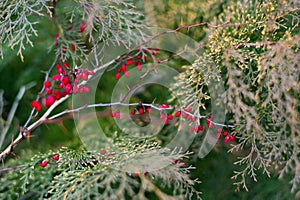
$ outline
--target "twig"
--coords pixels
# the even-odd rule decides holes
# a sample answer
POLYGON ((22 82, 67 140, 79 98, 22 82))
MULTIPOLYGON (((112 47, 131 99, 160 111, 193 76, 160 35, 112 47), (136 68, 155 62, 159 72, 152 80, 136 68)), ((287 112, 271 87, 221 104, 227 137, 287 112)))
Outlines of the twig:
POLYGON ((7 168, 4 168, 0 169, 0 173, 2 173, 12 171, 19 169, 21 169, 27 166, 27 164, 22 164, 24 165, 15 166, 7 168))
MULTIPOLYGON (((180 29, 186 29, 188 30, 192 28, 200 27, 205 26, 217 29, 222 27, 229 26, 234 26, 236 27, 244 25, 257 24, 264 22, 249 22, 238 24, 230 23, 232 22, 228 21, 224 23, 219 25, 213 25, 206 22, 187 26, 180 26, 173 30, 168 30, 157 34, 146 41, 140 44, 135 47, 125 55, 112 60, 101 66, 95 68, 94 71, 97 72, 110 66, 111 64, 120 62, 119 58, 120 59, 127 57, 133 50, 144 45, 165 34, 173 33, 177 33, 180 29)), ((18 137, 14 140, 7 146, 5 150, 1 152, 0 156, 0 160, 4 160, 6 156, 12 152, 14 147, 26 137, 30 131, 34 130, 34 129, 45 121, 54 108, 66 100, 69 96, 68 95, 63 98, 57 101, 50 107, 48 109, 40 119, 31 125, 32 126, 27 127, 31 120, 35 111, 33 108, 28 119, 19 133, 18 137)), ((75 109, 71 110, 67 110, 55 115, 50 118, 51 119, 61 116, 67 113, 78 112, 83 109, 87 108, 103 106, 120 105, 139 105, 137 104, 124 104, 120 102, 104 104, 98 104, 88 105, 75 109)), ((58 58, 57 54, 54 61, 49 69, 46 73, 45 77, 45 81, 48 80, 50 72, 51 72, 58 58)), ((151 107, 158 110, 164 110, 152 104, 143 104, 143 105, 151 107)), ((44 85, 36 99, 38 101, 41 95, 45 89, 44 85)), ((213 123, 220 126, 233 127, 233 125, 227 125, 221 124, 211 121, 213 123)), ((80 85, 84 84, 88 81, 83 81, 80 85)), ((205 116, 200 116, 200 118, 208 118, 205 116)), ((197 117, 190 113, 189 113, 192 116, 197 117)), ((181 110, 185 113, 187 111, 181 110)), ((172 109, 174 108, 169 108, 172 109)))
POLYGON ((16 97, 8 115, 8 117, 6 121, 6 125, 5 126, 1 132, 0 144, 0 148, 2 147, 5 137, 10 127, 14 116, 19 104, 19 102, 22 98, 26 90, 32 87, 34 83, 30 83, 27 85, 23 86, 20 88, 18 93, 16 97))

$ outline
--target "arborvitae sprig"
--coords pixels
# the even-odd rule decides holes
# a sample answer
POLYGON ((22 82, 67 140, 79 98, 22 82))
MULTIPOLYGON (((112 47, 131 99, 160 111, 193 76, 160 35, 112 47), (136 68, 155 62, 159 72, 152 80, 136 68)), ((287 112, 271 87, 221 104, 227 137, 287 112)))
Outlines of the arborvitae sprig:
POLYGON ((204 93, 208 90, 202 86, 212 79, 219 81, 225 81, 225 93, 218 95, 223 96, 226 107, 226 114, 228 118, 236 127, 233 132, 239 139, 237 144, 230 151, 242 151, 247 148, 246 155, 235 163, 245 166, 244 170, 238 171, 233 178, 241 178, 237 185, 247 189, 246 180, 248 175, 256 181, 256 170, 261 168, 264 173, 270 175, 270 171, 274 171, 274 160, 278 160, 282 169, 276 170, 281 176, 290 172, 295 176, 292 180, 292 191, 299 187, 298 171, 299 165, 299 114, 299 69, 298 65, 299 61, 299 10, 295 4, 288 1, 282 2, 247 2, 233 4, 224 8, 224 12, 216 19, 214 23, 221 23, 227 20, 231 25, 218 29, 211 34, 208 41, 209 47, 202 56, 191 67, 178 77, 178 86, 182 88, 193 85, 195 89, 187 91, 186 97, 186 103, 197 103, 199 108, 204 108, 211 105, 203 106, 202 102, 209 93, 204 93))
POLYGON ((46 199, 58 199, 62 198, 73 199, 87 199, 91 198, 108 199, 120 199, 133 198, 144 199, 150 196, 155 196, 163 199, 173 197, 179 199, 192 198, 193 194, 200 198, 200 193, 194 189, 194 185, 199 181, 190 179, 188 174, 193 168, 186 163, 189 153, 182 153, 180 149, 171 151, 165 150, 157 146, 156 142, 128 139, 126 146, 124 138, 121 143, 117 141, 114 149, 108 148, 100 152, 96 152, 83 150, 75 150, 64 148, 56 152, 51 151, 46 154, 40 154, 32 157, 31 161, 21 170, 21 174, 15 171, 11 172, 4 177, 7 183, 11 183, 19 176, 20 180, 13 188, 8 185, 1 185, 1 195, 3 199, 15 198, 17 196, 27 199, 38 197, 46 199), (153 157, 157 159, 153 160, 151 165, 158 167, 162 165, 161 169, 156 169, 150 172, 151 168, 143 168, 135 166, 133 162, 142 159, 146 159, 145 154, 148 158, 153 157), (41 165, 42 161, 47 161, 48 165, 41 165), (23 186, 21 191, 17 185, 23 186))

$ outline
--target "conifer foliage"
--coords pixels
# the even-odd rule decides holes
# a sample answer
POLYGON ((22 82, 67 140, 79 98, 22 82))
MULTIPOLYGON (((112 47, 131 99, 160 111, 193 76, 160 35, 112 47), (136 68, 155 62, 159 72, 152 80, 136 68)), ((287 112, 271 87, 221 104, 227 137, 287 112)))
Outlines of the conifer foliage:
MULTIPOLYGON (((258 181, 259 171, 270 177, 289 178, 293 195, 299 195, 300 173, 300 140, 300 92, 299 43, 300 2, 296 1, 191 1, 182 7, 182 2, 161 0, 152 3, 147 0, 140 2, 125 0, 37 0, 1 0, 0 5, 0 53, 4 62, 9 58, 10 47, 24 64, 28 53, 36 44, 48 50, 48 64, 35 72, 43 75, 42 80, 33 80, 39 84, 25 83, 20 89, 8 110, 4 96, 8 91, 0 91, 0 156, 3 166, 0 170, 0 199, 201 199, 201 181, 190 174, 197 170, 193 164, 215 149, 223 148, 236 157, 232 179, 237 190, 252 190, 247 186, 251 180, 258 181), (145 80, 155 81, 166 75, 161 71, 166 64, 179 71, 173 76, 172 72, 165 81, 174 80, 167 90, 143 85, 145 80), (164 48, 165 38, 181 38, 180 34, 191 36, 197 45, 191 47, 189 42, 181 49, 175 49, 171 52, 164 48), (71 136, 68 141, 55 141, 55 147, 47 142, 44 135, 59 131, 71 136), (27 106, 25 117, 16 115, 25 101, 27 106), (151 23, 170 27, 152 32, 151 23), (117 91, 118 100, 113 100, 111 90, 117 91), (26 141, 40 143, 42 147, 29 145, 26 141), (103 135, 99 134, 95 121, 100 124, 103 135), (126 87, 120 93, 118 83, 126 87), (187 62, 186 58, 195 58, 192 63, 187 62), (100 86, 92 87, 96 80, 100 86), (74 118, 75 125, 68 122, 74 118), (82 133, 80 141, 77 131, 82 133), (201 6, 201 12, 194 11, 201 6), (32 88, 40 88, 35 93, 32 88), (46 39, 41 43, 41 36, 46 39), (43 134, 44 128, 50 126, 43 134), (175 18, 182 17, 180 22, 175 18)), ((183 41, 173 41, 176 47, 183 41)))

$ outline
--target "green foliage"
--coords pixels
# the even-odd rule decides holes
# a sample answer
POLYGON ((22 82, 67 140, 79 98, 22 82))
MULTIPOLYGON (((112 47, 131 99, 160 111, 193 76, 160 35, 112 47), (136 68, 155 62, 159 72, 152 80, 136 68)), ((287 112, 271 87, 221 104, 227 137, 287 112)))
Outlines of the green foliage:
MULTIPOLYGON (((195 197, 199 198, 200 193, 196 191, 193 187, 199 181, 190 179, 188 174, 193 167, 179 162, 185 160, 190 153, 184 153, 179 150, 169 151, 162 151, 155 141, 147 140, 135 140, 122 139, 115 142, 115 147, 112 149, 107 149, 105 153, 89 151, 82 149, 74 149, 63 148, 56 152, 51 152, 44 154, 39 154, 32 157, 30 162, 20 173, 10 172, 1 180, 8 184, 0 185, 1 199, 13 199, 17 197, 27 199, 37 198, 50 199, 91 199, 95 198, 104 199, 128 199, 129 197, 135 199, 146 199, 156 197, 165 199, 173 197, 179 199, 190 198, 195 197), (138 168, 134 162, 140 161, 153 157, 151 165, 162 166, 167 165, 169 166, 153 171, 147 171, 147 168, 138 168), (43 160, 49 160, 49 165, 44 168, 39 167, 39 163, 43 160), (58 162, 51 161, 51 155, 58 154, 60 158, 58 162), (14 184, 13 188, 7 183, 14 184), (177 159, 178 164, 172 162, 177 159), (17 183, 17 179, 22 180, 17 183)), ((16 165, 15 161, 9 164, 16 165)))
MULTIPOLYGON (((51 62, 48 57, 53 57, 54 51, 63 61, 72 62, 74 68, 82 63, 89 53, 95 52, 92 66, 97 67, 106 62, 106 57, 98 57, 97 52, 115 45, 129 48, 132 44, 144 42, 147 35, 144 24, 157 25, 174 29, 181 25, 191 25, 206 22, 210 25, 179 30, 195 38, 204 50, 201 56, 190 66, 181 60, 172 59, 169 63, 181 71, 171 91, 175 96, 168 101, 176 103, 176 99, 184 99, 182 107, 192 107, 194 114, 199 117, 213 115, 213 106, 226 105, 225 122, 218 122, 235 126, 227 129, 237 138, 237 142, 224 146, 219 142, 212 153, 203 160, 199 160, 196 155, 176 149, 167 149, 162 146, 174 137, 174 129, 179 127, 164 127, 160 136, 134 138, 135 129, 118 130, 110 117, 99 119, 103 126, 111 146, 101 141, 94 142, 94 127, 89 125, 89 120, 81 120, 77 128, 86 130, 86 140, 90 139, 91 144, 106 150, 104 153, 83 149, 75 134, 74 124, 69 121, 47 126, 43 125, 35 130, 29 144, 24 141, 16 149, 17 158, 8 157, 4 164, 10 171, 1 174, 0 199, 178 199, 199 199, 202 190, 204 198, 262 199, 275 197, 284 199, 293 198, 294 194, 286 193, 290 188, 287 183, 291 180, 291 192, 298 192, 300 177, 299 151, 300 117, 299 30, 299 3, 295 1, 208 1, 204 0, 180 1, 159 0, 154 2, 146 0, 141 2, 112 0, 106 1, 82 0, 52 1, 2 0, 0 4, 0 27, 2 31, 0 35, 0 54, 5 58, 0 65, 1 85, 5 92, 0 91, 0 130, 8 124, 9 108, 14 100, 18 88, 30 81, 37 80, 38 85, 42 85, 42 80, 37 71, 46 71, 51 62), (26 58, 24 63, 16 62, 14 57, 8 53, 8 48, 18 47, 15 54, 26 58), (232 184, 250 191, 249 193, 233 193, 232 184), (40 167, 41 160, 47 160, 51 163, 44 168, 40 167), (56 153, 61 157, 57 162, 50 157, 56 153), (198 179, 192 177, 201 177, 204 183, 200 188, 198 179), (101 42, 103 49, 94 48, 101 42), (45 148, 60 149, 48 152, 45 148), (271 177, 269 182, 263 179, 267 176, 271 177), (18 80, 10 78, 18 74, 18 80), (150 170, 149 165, 158 170, 150 170), (50 54, 45 53, 48 46, 50 54), (232 155, 225 152, 228 148, 232 155), (193 163, 194 168, 186 162, 193 163), (283 180, 278 182, 277 176, 283 180), (273 190, 281 191, 275 194, 273 190), (71 48, 74 44, 76 51, 71 48)), ((7 145, 15 138, 14 134, 26 120, 29 113, 29 103, 39 91, 29 91, 26 87, 27 92, 20 106, 6 140, 7 145)), ((150 90, 136 95, 131 100, 135 102, 165 101, 163 95, 170 96, 169 91, 162 87, 150 86, 150 90)), ((109 93, 115 84, 112 72, 107 72, 101 80, 99 90, 96 95, 100 102, 110 101, 109 93)), ((189 151, 198 152, 202 138, 197 136, 189 151)), ((99 112, 105 116, 111 109, 99 112)), ((161 58, 173 55, 160 53, 161 58)), ((114 58, 114 51, 107 57, 114 58)), ((55 111, 63 111, 63 106, 55 111)), ((71 102, 67 102, 64 106, 68 107, 71 102)), ((183 141, 186 135, 182 135, 183 141)), ((1 150, 5 147, 0 145, 1 150)))
POLYGON ((46 4, 50 1, 48 0, 29 1, 27 0, 22 1, 14 0, 5 0, 0 2, 1 11, 0 14, 0 29, 2 30, 0 36, 0 54, 3 58, 2 47, 3 43, 8 42, 8 46, 12 48, 18 46, 18 54, 23 61, 24 58, 22 52, 27 44, 33 47, 33 43, 31 37, 34 36, 36 37, 38 35, 37 30, 35 26, 38 22, 38 17, 43 16, 46 14, 51 15, 50 7, 46 4))
POLYGON ((178 88, 194 85, 193 90, 185 90, 186 93, 178 95, 186 96, 186 104, 197 106, 202 109, 212 105, 207 101, 210 97, 207 87, 212 80, 225 82, 225 93, 221 94, 225 100, 226 110, 228 122, 237 126, 232 130, 239 140, 237 144, 232 147, 231 152, 238 151, 245 151, 240 159, 234 164, 243 165, 244 169, 235 172, 234 178, 239 180, 236 184, 238 188, 242 187, 247 190, 246 181, 248 175, 256 181, 256 171, 260 169, 270 176, 270 172, 274 171, 282 176, 286 173, 294 174, 292 181, 292 192, 297 191, 299 184, 299 137, 300 131, 299 110, 299 84, 299 13, 299 3, 269 1, 271 2, 261 2, 246 1, 235 3, 226 7, 213 24, 219 24, 229 21, 229 25, 213 32, 209 37, 207 50, 197 61, 178 77, 178 88))

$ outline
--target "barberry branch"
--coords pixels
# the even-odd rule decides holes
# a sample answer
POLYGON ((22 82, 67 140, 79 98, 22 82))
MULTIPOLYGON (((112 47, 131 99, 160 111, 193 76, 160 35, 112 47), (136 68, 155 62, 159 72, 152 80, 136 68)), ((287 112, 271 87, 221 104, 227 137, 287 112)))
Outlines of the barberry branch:
MULTIPOLYGON (((115 67, 126 58, 127 58, 129 54, 138 49, 149 43, 159 37, 166 34, 175 33, 183 29, 191 30, 191 28, 202 27, 204 26, 217 29, 228 26, 234 26, 236 27, 246 25, 264 23, 262 22, 249 22, 237 24, 228 21, 222 24, 216 25, 210 24, 206 22, 192 25, 182 25, 175 29, 171 30, 164 31, 157 34, 128 51, 128 53, 122 56, 118 56, 118 57, 100 66, 94 68, 93 70, 95 73, 103 70, 107 71, 106 69, 110 66, 115 63, 115 67)), ((2 151, 0 155, 0 159, 2 160, 13 151, 13 148, 20 142, 32 131, 37 127, 47 121, 48 117, 55 108, 67 99, 71 95, 66 95, 66 96, 54 102, 43 115, 41 118, 28 127, 28 125, 31 121, 35 112, 33 108, 28 119, 25 123, 20 132, 17 138, 12 141, 10 145, 2 151)), ((121 102, 114 102, 116 103, 95 104, 87 105, 71 110, 66 110, 51 117, 48 119, 54 119, 63 115, 71 113, 78 112, 84 109, 96 107, 112 106, 116 105, 125 106, 138 106, 140 103, 129 104, 125 104, 121 102)), ((59 56, 57 55, 54 60, 54 61, 49 69, 45 74, 45 81, 47 81, 51 72, 55 65, 59 56)), ((175 109, 173 108, 161 108, 156 105, 152 104, 146 104, 144 103, 141 105, 150 107, 160 111, 164 110, 175 109)), ((192 117, 209 119, 209 116, 197 116, 191 113, 181 110, 183 112, 192 117)), ((230 125, 218 123, 210 120, 212 124, 224 127, 235 127, 234 125, 230 125)), ((41 90, 36 99, 38 101, 45 89, 45 85, 41 90)), ((78 86, 86 84, 88 80, 81 82, 78 86)), ((179 52, 172 57, 176 57, 183 52, 179 52)), ((98 59, 95 53, 96 60, 95 64, 99 63, 98 59)), ((163 60, 161 61, 164 62, 168 61, 171 59, 163 60)))

